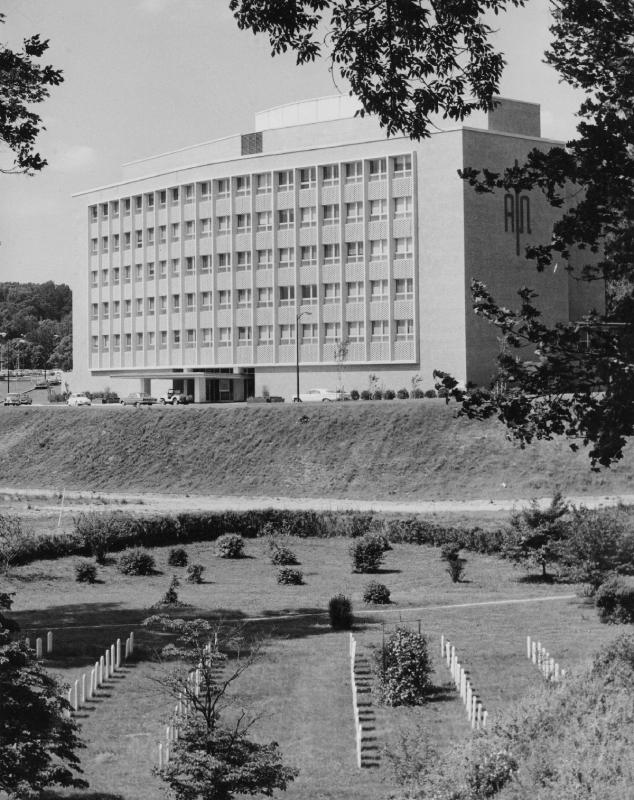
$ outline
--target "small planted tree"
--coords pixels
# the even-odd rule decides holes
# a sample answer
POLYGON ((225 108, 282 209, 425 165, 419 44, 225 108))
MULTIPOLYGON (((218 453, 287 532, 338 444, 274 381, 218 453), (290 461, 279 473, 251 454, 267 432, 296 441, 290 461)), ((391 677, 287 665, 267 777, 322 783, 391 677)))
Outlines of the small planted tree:
POLYGON ((568 534, 567 519, 569 509, 560 492, 556 492, 548 508, 542 510, 536 500, 532 500, 529 507, 511 515, 509 536, 504 552, 505 556, 513 561, 541 567, 543 579, 548 578, 547 567, 560 559, 561 544, 568 534))
POLYGON ((421 705, 425 700, 431 685, 430 679, 432 668, 427 639, 424 635, 402 628, 397 628, 377 654, 377 663, 379 675, 380 694, 383 702, 389 706, 412 705, 421 705))
POLYGON ((342 594, 337 594, 330 599, 328 608, 331 627, 335 630, 350 630, 353 625, 353 613, 351 600, 342 594))
POLYGON ((377 571, 381 564, 384 556, 385 548, 383 537, 372 534, 366 534, 352 541, 349 550, 352 560, 353 572, 368 573, 377 571))
POLYGON ((447 571, 454 583, 460 582, 466 565, 466 559, 460 556, 460 545, 453 543, 443 545, 441 552, 441 559, 447 563, 447 571))
POLYGON ((233 558, 231 559, 242 558, 244 555, 244 539, 238 534, 226 534, 219 537, 216 544, 218 555, 222 558, 233 558))
POLYGON ((183 567, 187 565, 188 561, 188 555, 186 549, 182 547, 175 548, 171 548, 168 554, 168 558, 167 562, 169 566, 183 567))

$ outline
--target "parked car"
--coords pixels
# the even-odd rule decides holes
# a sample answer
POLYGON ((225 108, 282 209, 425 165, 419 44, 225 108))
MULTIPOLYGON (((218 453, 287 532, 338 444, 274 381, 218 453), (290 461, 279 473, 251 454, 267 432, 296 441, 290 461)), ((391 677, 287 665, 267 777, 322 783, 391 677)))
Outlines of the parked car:
POLYGON ((157 403, 157 399, 144 392, 132 392, 121 400, 121 405, 133 405, 136 407, 143 405, 151 405, 157 403))
POLYGON ((3 403, 4 406, 18 406, 22 404, 21 397, 21 393, 10 393, 5 396, 3 403))
POLYGON ((21 393, 20 396, 20 404, 23 405, 31 405, 32 403, 32 398, 30 394, 28 393, 21 393))
POLYGON ((169 404, 173 405, 186 404, 190 402, 189 396, 179 390, 170 389, 158 398, 158 400, 162 405, 169 404))
POLYGON ((313 388, 304 393, 300 392, 299 399, 295 394, 292 399, 293 402, 328 402, 346 399, 345 394, 337 390, 331 390, 320 388, 313 388))
POLYGON ((77 393, 71 393, 66 402, 68 406, 88 406, 92 405, 90 397, 89 399, 86 394, 82 392, 77 393))
POLYGON ((37 389, 47 389, 49 385, 48 381, 44 380, 38 380, 35 384, 34 388, 37 389))

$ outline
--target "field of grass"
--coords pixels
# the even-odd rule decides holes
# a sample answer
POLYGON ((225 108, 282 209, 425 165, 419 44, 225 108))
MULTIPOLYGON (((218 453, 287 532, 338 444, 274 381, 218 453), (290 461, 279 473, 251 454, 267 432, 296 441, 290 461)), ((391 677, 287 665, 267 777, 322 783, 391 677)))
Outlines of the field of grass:
POLYGON ((112 407, 74 408, 35 407, 0 408, 0 474, 5 487, 130 492, 184 493, 192 495, 234 495, 419 500, 528 497, 550 495, 558 488, 566 495, 625 493, 634 485, 634 456, 629 448, 623 461, 612 470, 592 473, 585 453, 572 454, 564 441, 536 443, 523 451, 505 439, 505 430, 495 422, 472 422, 455 418, 455 408, 439 400, 335 403, 298 408, 290 404, 153 408, 112 407))
MULTIPOLYGON (((248 540, 245 559, 230 561, 216 557, 213 542, 189 545, 190 561, 206 565, 203 585, 181 584, 178 597, 191 607, 177 610, 177 616, 200 615, 210 618, 250 619, 249 629, 267 639, 263 658, 244 675, 238 688, 244 703, 264 713, 256 731, 263 740, 277 739, 287 760, 300 768, 300 776, 287 793, 288 798, 384 798, 392 786, 386 767, 361 773, 356 769, 346 633, 333 633, 323 612, 331 595, 341 591, 353 598, 359 647, 372 651, 400 620, 429 634, 436 667, 434 682, 442 690, 450 677, 438 654, 441 632, 453 642, 492 716, 542 679, 524 655, 526 634, 540 638, 564 668, 573 669, 616 632, 599 623, 593 608, 575 595, 575 586, 526 582, 524 573, 494 558, 469 553, 464 583, 452 584, 436 549, 400 544, 387 554, 381 573, 371 576, 351 574, 347 540, 289 540, 306 578, 303 586, 278 586, 262 540, 248 540), (393 604, 387 608, 363 606, 362 589, 372 576, 391 588, 393 604)), ((74 582, 74 558, 13 568, 10 581, 16 594, 13 616, 32 637, 54 628, 56 649, 48 665, 70 682, 89 669, 107 645, 135 629, 139 658, 110 683, 80 720, 87 744, 81 760, 92 788, 87 792, 54 793, 51 797, 72 797, 84 800, 136 800, 160 796, 160 783, 150 772, 171 703, 151 680, 157 669, 152 654, 167 638, 137 627, 166 589, 171 576, 186 570, 167 566, 168 548, 156 548, 157 574, 145 578, 120 575, 114 563, 99 569, 99 584, 85 585, 74 582)), ((453 691, 439 691, 434 701, 412 712, 378 708, 377 719, 381 743, 395 743, 400 729, 411 729, 418 723, 439 751, 471 734, 463 707, 453 691)))

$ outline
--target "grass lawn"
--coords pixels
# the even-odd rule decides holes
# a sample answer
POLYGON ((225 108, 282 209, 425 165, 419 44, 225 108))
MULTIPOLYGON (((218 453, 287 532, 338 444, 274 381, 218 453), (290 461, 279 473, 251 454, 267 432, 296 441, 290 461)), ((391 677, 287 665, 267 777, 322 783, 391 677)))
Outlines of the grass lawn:
MULTIPOLYGON (((429 634, 436 663, 435 683, 441 687, 450 677, 438 654, 441 632, 454 643, 491 715, 541 681, 540 674, 525 658, 525 635, 539 637, 564 668, 574 668, 617 631, 599 624, 594 611, 579 599, 544 599, 574 594, 574 586, 525 583, 524 573, 492 557, 469 554, 464 583, 452 584, 436 549, 398 544, 387 555, 380 575, 351 575, 347 539, 324 540, 289 540, 304 570, 305 586, 278 586, 262 540, 247 540, 246 558, 233 561, 217 558, 213 542, 188 545, 190 561, 206 565, 203 585, 181 584, 179 598, 192 606, 175 613, 228 618, 258 618, 249 623, 254 632, 269 637, 262 660, 245 673, 238 687, 245 704, 264 713, 255 733, 264 740, 277 739, 287 760, 302 770, 287 794, 292 798, 380 798, 389 794, 390 784, 384 768, 360 773, 356 768, 346 633, 332 633, 323 612, 331 595, 342 591, 352 598, 358 621, 356 635, 363 649, 380 644, 383 621, 388 633, 401 619, 429 634), (362 606, 363 587, 371 578, 385 583, 391 590, 394 604, 386 609, 362 606), (528 598, 536 602, 504 604, 528 598)), ((160 795, 160 782, 150 773, 166 716, 172 704, 153 683, 152 651, 167 639, 136 627, 167 588, 172 573, 184 576, 185 569, 167 567, 168 548, 155 548, 158 574, 148 577, 123 576, 113 564, 99 569, 100 583, 90 586, 74 582, 73 559, 35 563, 11 570, 11 585, 17 592, 13 617, 33 636, 55 628, 56 648, 49 666, 70 682, 91 666, 108 644, 134 630, 140 654, 81 720, 87 745, 81 759, 92 789, 58 794, 75 798, 139 800, 160 795)), ((377 709, 380 739, 394 741, 400 728, 420 724, 439 750, 470 733, 464 710, 454 693, 448 692, 416 711, 377 709)))

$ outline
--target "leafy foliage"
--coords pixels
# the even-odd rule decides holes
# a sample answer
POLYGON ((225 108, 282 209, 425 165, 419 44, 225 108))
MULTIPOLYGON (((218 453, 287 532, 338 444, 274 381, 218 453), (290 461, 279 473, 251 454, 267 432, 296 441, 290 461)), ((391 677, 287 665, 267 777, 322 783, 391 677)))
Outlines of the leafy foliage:
POLYGON ((352 603, 350 599, 342 594, 337 594, 330 599, 328 609, 331 627, 335 630, 348 630, 352 628, 353 624, 353 614, 352 603))
POLYGON ((615 623, 634 623, 634 580, 630 578, 625 578, 617 575, 613 575, 605 580, 598 588, 595 595, 595 602, 601 621, 615 623))
POLYGON ((200 564, 190 564, 187 569, 187 576, 186 580, 190 583, 198 584, 202 583, 202 575, 205 569, 204 565, 200 564))
POLYGON ((379 674, 380 695, 384 703, 391 706, 412 705, 422 705, 427 696, 431 683, 430 679, 432 668, 427 639, 424 635, 399 627, 389 638, 377 654, 377 666, 379 674))
POLYGON ((372 604, 390 604, 390 591, 385 585, 375 581, 371 581, 364 587, 363 594, 363 599, 365 603, 372 604))
POLYGON ((25 530, 21 520, 17 515, 4 514, 0 514, 0 571, 6 572, 12 564, 20 563, 20 555, 25 547, 29 546, 29 540, 33 538, 29 531, 25 530))
POLYGON ((186 550, 181 547, 176 548, 171 548, 168 554, 168 558, 167 562, 169 566, 178 566, 176 567, 186 566, 188 562, 188 555, 186 550))
POLYGON ((124 552, 119 559, 118 567, 121 572, 128 575, 145 576, 153 574, 155 570, 155 559, 149 551, 140 548, 136 548, 124 552))
POLYGON ((75 578, 76 582, 93 584, 96 582, 97 572, 96 565, 89 561, 81 561, 76 563, 74 568, 75 572, 75 578))
POLYGON ((353 541, 349 550, 352 559, 353 571, 362 573, 375 572, 380 566, 382 562, 385 550, 382 539, 372 534, 365 534, 365 535, 353 541))
POLYGON ((217 551, 219 556, 223 558, 241 558, 244 554, 244 539, 239 534, 227 534, 220 537, 217 541, 217 551))
POLYGON ((525 0, 476 0, 470 3, 436 3, 418 0, 385 0, 381 3, 362 0, 279 0, 275 4, 264 0, 231 0, 230 5, 240 28, 268 35, 273 56, 294 49, 298 65, 314 61, 322 52, 322 39, 327 43, 331 71, 337 71, 350 85, 350 93, 358 98, 361 104, 360 116, 375 115, 389 136, 401 133, 415 140, 431 135, 429 116, 440 112, 451 119, 462 120, 473 110, 492 108, 504 63, 502 54, 495 51, 489 40, 493 29, 484 21, 485 12, 499 13, 509 7, 523 5, 525 0))
POLYGON ((304 583, 302 570, 294 569, 290 567, 283 567, 278 570, 277 581, 279 584, 294 585, 301 585, 304 583))
POLYGON ((528 508, 512 514, 510 521, 511 530, 505 549, 505 555, 513 561, 536 564, 542 568, 542 575, 546 578, 548 564, 558 561, 560 556, 560 544, 567 535, 568 529, 566 519, 570 509, 560 493, 556 492, 547 509, 542 509, 537 501, 533 500, 528 508))

